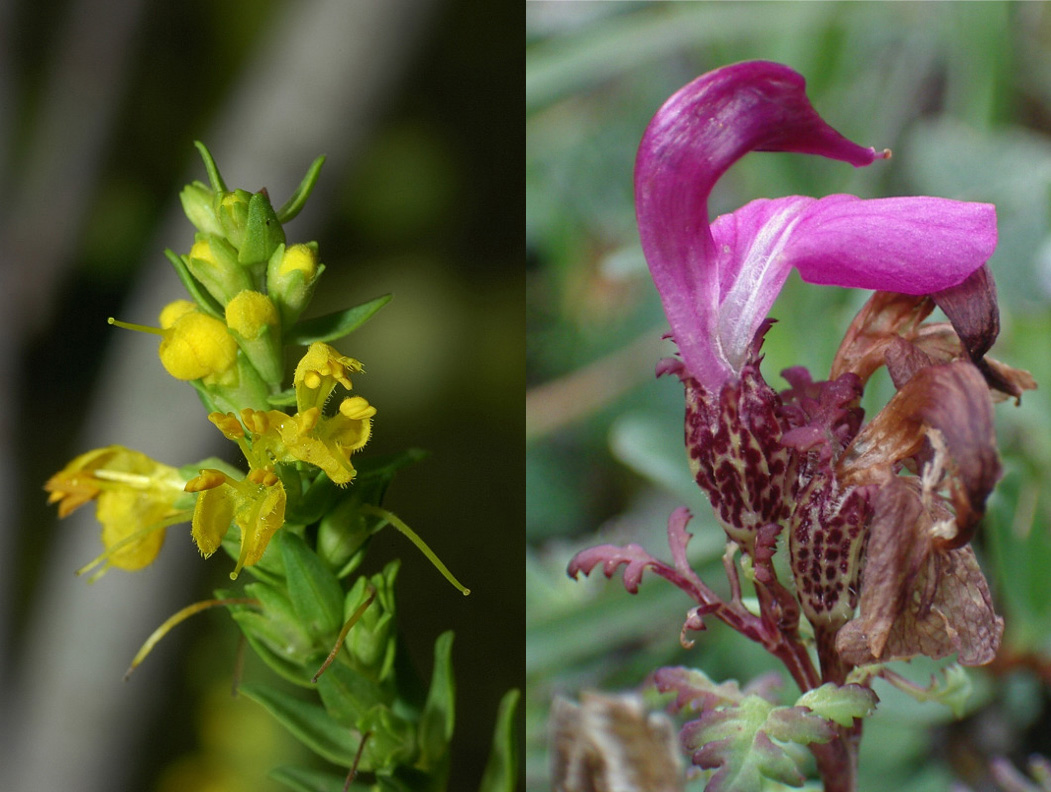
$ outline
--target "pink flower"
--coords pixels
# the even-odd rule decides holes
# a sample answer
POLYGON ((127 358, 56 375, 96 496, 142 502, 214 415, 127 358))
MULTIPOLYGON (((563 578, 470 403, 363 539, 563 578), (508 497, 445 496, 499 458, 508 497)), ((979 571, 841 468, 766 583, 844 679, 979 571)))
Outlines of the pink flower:
POLYGON ((687 372, 713 393, 743 370, 754 337, 793 267, 809 282, 917 295, 930 294, 959 285, 988 260, 997 243, 995 208, 991 204, 968 203, 933 197, 905 197, 867 200, 848 195, 759 199, 709 224, 707 202, 715 182, 735 162, 750 151, 786 151, 815 154, 863 166, 890 154, 855 145, 830 127, 808 103, 803 77, 784 65, 753 60, 721 68, 699 77, 672 96, 653 118, 641 141, 635 172, 637 216, 642 246, 687 372))

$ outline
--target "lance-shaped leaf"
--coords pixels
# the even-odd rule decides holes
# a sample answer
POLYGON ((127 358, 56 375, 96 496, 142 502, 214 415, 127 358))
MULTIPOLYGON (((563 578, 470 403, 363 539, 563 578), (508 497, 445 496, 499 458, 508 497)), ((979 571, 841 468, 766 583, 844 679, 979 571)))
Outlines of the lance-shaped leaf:
POLYGON ((419 721, 418 738, 421 756, 419 766, 428 771, 448 766, 449 749, 455 721, 455 698, 456 688, 451 655, 454 634, 447 630, 439 636, 434 645, 434 666, 428 696, 419 721))
POLYGON ((514 789, 517 780, 519 759, 518 754, 518 744, 515 713, 521 693, 517 688, 507 692, 500 701, 490 753, 479 788, 479 792, 508 792, 514 789))
POLYGON ((348 309, 301 321, 288 330, 284 337, 285 343, 289 345, 307 345, 317 342, 328 342, 337 340, 359 328, 392 299, 393 295, 387 294, 348 309))
MULTIPOLYGON (((240 692, 263 706, 301 742, 320 756, 338 765, 350 767, 354 761, 359 745, 361 736, 337 721, 320 705, 301 700, 264 685, 245 684, 240 687, 240 692)), ((363 770, 372 770, 374 766, 367 747, 358 766, 363 770)))
POLYGON ((344 621, 343 610, 343 591, 335 575, 327 569, 317 554, 308 547, 302 537, 287 531, 283 531, 274 537, 278 542, 286 573, 288 595, 301 624, 321 646, 327 643, 340 629, 344 621))

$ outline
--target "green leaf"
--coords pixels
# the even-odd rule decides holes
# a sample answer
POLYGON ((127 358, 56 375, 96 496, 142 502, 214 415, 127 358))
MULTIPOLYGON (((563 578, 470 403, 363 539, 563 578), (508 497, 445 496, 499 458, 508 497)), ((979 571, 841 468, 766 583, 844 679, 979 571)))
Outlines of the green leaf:
POLYGON ((743 690, 733 681, 716 684, 700 670, 681 668, 661 668, 654 674, 658 691, 676 691, 675 709, 701 713, 699 717, 687 723, 682 732, 683 746, 694 753, 694 764, 714 771, 705 792, 761 792, 766 778, 797 787, 806 780, 799 767, 806 754, 800 746, 827 742, 840 734, 836 724, 847 726, 874 710, 877 699, 871 689, 858 685, 837 686, 829 684, 803 694, 794 706, 778 706, 772 695, 772 679, 757 678, 743 690))
POLYGON ((255 652, 278 674, 298 685, 310 686, 309 678, 317 668, 308 669, 303 665, 316 651, 310 638, 303 630, 290 602, 280 589, 262 582, 256 582, 245 585, 245 593, 260 600, 262 612, 243 606, 230 606, 231 615, 238 624, 255 652))
POLYGON ((268 624, 265 617, 249 611, 233 614, 234 619, 241 628, 249 645, 257 656, 272 670, 282 678, 300 687, 313 688, 312 677, 318 666, 308 667, 302 663, 292 660, 273 648, 274 643, 267 635, 268 624))
POLYGON ((225 313, 222 307, 203 286, 190 272, 182 258, 170 249, 165 249, 164 253, 174 268, 183 285, 197 304, 206 314, 225 322, 225 313))
MULTIPOLYGON (((293 766, 281 766, 269 772, 270 777, 285 785, 296 792, 344 792, 345 777, 329 773, 293 766)), ((355 780, 347 789, 353 792, 368 792, 374 789, 372 785, 355 780)))
POLYGON ((307 201, 315 185, 326 158, 322 155, 314 160, 297 189, 284 205, 276 211, 277 217, 280 223, 284 224, 296 217, 307 201))
POLYGON ((329 342, 340 338, 355 330, 371 318, 375 313, 392 299, 392 294, 387 294, 351 308, 298 322, 285 334, 284 343, 291 345, 308 345, 315 342, 329 342))
POLYGON ((356 486, 348 489, 343 489, 332 483, 328 476, 321 474, 308 483, 306 489, 293 506, 286 507, 286 516, 293 512, 297 521, 308 525, 314 523, 321 519, 337 507, 337 503, 350 496, 349 492, 358 490, 356 486))
POLYGON ((783 746, 774 743, 765 730, 770 714, 779 708, 759 696, 750 695, 744 698, 739 704, 720 709, 706 711, 700 718, 687 724, 682 733, 684 746, 694 752, 694 761, 703 767, 717 770, 706 786, 706 792, 761 792, 765 777, 793 786, 800 786, 805 779, 793 757, 788 754, 783 746))
POLYGON ((839 686, 832 683, 828 683, 804 693, 797 701, 795 705, 808 708, 815 714, 832 721, 844 727, 852 727, 855 719, 867 717, 875 711, 878 698, 870 688, 854 684, 839 686))
POLYGON ((503 696, 499 706, 491 750, 478 792, 514 792, 517 779, 518 765, 518 745, 515 715, 520 694, 520 690, 512 689, 503 696))
POLYGON ((419 737, 421 756, 420 766, 425 769, 443 767, 448 764, 448 751, 455 723, 455 683, 451 654, 453 639, 453 631, 445 631, 437 638, 434 647, 434 666, 429 692, 419 723, 419 737))
POLYGON ((326 567, 320 558, 309 548, 301 537, 289 532, 280 532, 275 535, 284 562, 289 597, 300 623, 321 646, 338 633, 343 624, 343 591, 337 579, 326 567))
MULTIPOLYGON (((240 692, 266 709, 301 742, 324 759, 348 768, 352 765, 360 743, 360 735, 332 718, 322 706, 295 698, 278 690, 263 685, 245 684, 240 687, 240 692)), ((360 767, 364 768, 364 756, 360 767)))
POLYGON ((367 676, 351 668, 343 662, 336 661, 318 679, 317 688, 326 709, 332 717, 345 725, 360 728, 360 721, 369 710, 378 705, 390 705, 391 696, 385 693, 383 689, 367 676))
POLYGON ((265 193, 254 193, 249 201, 247 221, 245 227, 243 244, 238 252, 238 261, 245 267, 267 262, 277 246, 285 242, 285 235, 275 212, 265 193))
POLYGON ((210 152, 204 144, 200 141, 194 141, 194 145, 200 154, 206 168, 212 189, 216 192, 226 192, 227 188, 221 176, 217 166, 210 152))

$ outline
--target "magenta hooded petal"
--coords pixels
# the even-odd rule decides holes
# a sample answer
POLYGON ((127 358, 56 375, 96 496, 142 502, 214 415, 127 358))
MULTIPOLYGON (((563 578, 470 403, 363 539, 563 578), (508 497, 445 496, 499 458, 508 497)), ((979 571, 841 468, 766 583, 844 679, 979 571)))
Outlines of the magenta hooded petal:
POLYGON ((957 285, 986 261, 996 241, 993 207, 928 198, 911 198, 864 201, 843 195, 818 200, 798 197, 756 202, 709 226, 707 199, 717 179, 738 159, 753 150, 786 151, 815 154, 863 166, 887 154, 853 144, 824 122, 806 99, 804 78, 784 65, 757 61, 725 67, 699 77, 670 98, 652 120, 641 141, 635 172, 636 209, 642 245, 686 370, 708 388, 715 388, 740 370, 744 353, 793 266, 810 282, 928 294, 957 285))
POLYGON ((744 363, 757 328, 761 325, 792 268, 796 268, 804 280, 812 283, 914 294, 931 294, 960 284, 991 256, 997 243, 995 206, 929 197, 909 197, 865 200, 849 195, 835 195, 817 199, 796 196, 777 199, 760 199, 715 220, 711 227, 717 253, 715 266, 719 274, 718 320, 713 340, 722 356, 735 371, 744 363))

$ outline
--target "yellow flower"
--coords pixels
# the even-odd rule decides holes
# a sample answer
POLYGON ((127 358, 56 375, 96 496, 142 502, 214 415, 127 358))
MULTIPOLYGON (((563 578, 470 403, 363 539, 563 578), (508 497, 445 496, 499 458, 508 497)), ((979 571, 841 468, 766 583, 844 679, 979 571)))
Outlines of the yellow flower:
POLYGON ((235 569, 229 577, 235 580, 242 568, 256 564, 261 558, 273 534, 283 525, 286 501, 286 493, 281 482, 272 470, 253 468, 243 481, 234 479, 218 470, 204 468, 198 476, 186 483, 185 491, 199 493, 192 519, 192 536, 202 554, 207 558, 218 549, 231 523, 235 523, 241 531, 241 548, 235 569))
POLYGON ((344 485, 352 480, 356 472, 350 460, 350 454, 366 445, 371 432, 371 417, 377 412, 362 396, 344 398, 336 415, 329 417, 322 416, 319 407, 314 407, 291 416, 278 411, 257 411, 246 409, 242 411, 242 418, 251 435, 253 448, 263 449, 274 461, 288 462, 302 461, 322 469, 335 484, 344 485))
POLYGON ((349 377, 349 373, 362 373, 364 369, 362 364, 355 359, 341 355, 339 351, 328 345, 320 342, 314 342, 296 367, 293 381, 298 409, 299 413, 306 413, 311 407, 322 409, 337 383, 349 390, 353 389, 349 377))
POLYGON ((80 455, 47 481, 44 489, 50 493, 49 503, 59 503, 59 517, 64 517, 89 501, 96 501, 96 516, 103 527, 101 536, 106 551, 85 569, 103 561, 107 562, 101 573, 112 565, 129 571, 143 568, 155 559, 164 541, 166 527, 189 518, 189 511, 177 508, 175 503, 183 494, 183 480, 176 469, 157 462, 142 453, 119 446, 109 446, 80 455))
POLYGON ((365 398, 356 395, 345 397, 334 415, 323 416, 322 409, 337 383, 350 390, 349 373, 364 371, 361 363, 322 343, 314 343, 296 368, 294 383, 299 411, 294 416, 277 410, 242 409, 239 420, 234 413, 212 413, 208 417, 228 439, 237 442, 252 468, 266 468, 276 463, 306 462, 323 470, 334 483, 345 486, 357 473, 350 460, 351 454, 366 445, 371 433, 371 420, 377 411, 365 398))
POLYGON ((193 380, 205 378, 219 379, 235 365, 238 346, 223 322, 194 309, 187 310, 181 305, 187 301, 177 301, 178 308, 167 307, 161 314, 163 338, 159 348, 159 357, 166 370, 174 377, 181 380, 193 380), (165 321, 171 321, 171 325, 165 326, 165 321))

